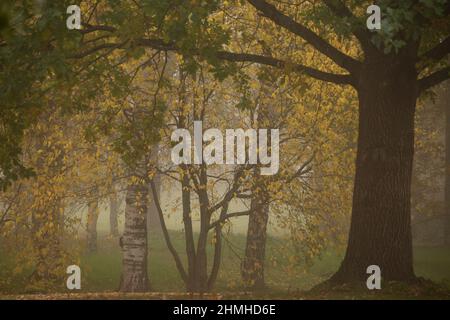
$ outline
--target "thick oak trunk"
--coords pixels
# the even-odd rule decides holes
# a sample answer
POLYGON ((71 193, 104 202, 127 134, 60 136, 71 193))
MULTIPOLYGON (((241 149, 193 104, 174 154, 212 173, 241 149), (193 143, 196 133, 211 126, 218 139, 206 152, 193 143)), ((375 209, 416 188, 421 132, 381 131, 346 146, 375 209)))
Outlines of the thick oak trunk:
POLYGON ((148 186, 143 182, 139 182, 130 183, 127 188, 125 215, 125 226, 123 236, 121 239, 121 243, 123 254, 123 265, 120 286, 120 291, 133 292, 141 292, 149 290, 149 282, 147 272, 147 227, 146 222, 148 194, 148 186))
POLYGON ((97 200, 92 200, 88 205, 87 226, 86 231, 87 229, 87 252, 89 253, 93 253, 97 252, 97 225, 99 213, 98 202, 97 200))
POLYGON ((267 232, 267 226, 269 215, 269 207, 262 194, 258 194, 255 198, 252 199, 250 208, 251 210, 249 217, 245 255, 241 268, 241 274, 245 285, 254 290, 259 290, 265 288, 264 273, 265 251, 267 232))
POLYGON ((445 166, 445 215, 444 219, 445 223, 444 232, 444 241, 446 245, 450 245, 450 99, 450 83, 448 83, 445 88, 444 97, 447 99, 443 102, 446 104, 445 107, 446 127, 445 128, 445 166))
POLYGON ((358 84, 359 108, 359 131, 351 225, 346 255, 339 270, 332 278, 332 282, 352 282, 365 281, 368 276, 366 272, 368 265, 379 265, 383 280, 394 280, 405 281, 414 279, 410 213, 410 204, 412 168, 414 148, 414 120, 417 86, 414 64, 414 54, 385 56, 380 54, 373 57, 369 56, 363 66, 362 74, 358 84))

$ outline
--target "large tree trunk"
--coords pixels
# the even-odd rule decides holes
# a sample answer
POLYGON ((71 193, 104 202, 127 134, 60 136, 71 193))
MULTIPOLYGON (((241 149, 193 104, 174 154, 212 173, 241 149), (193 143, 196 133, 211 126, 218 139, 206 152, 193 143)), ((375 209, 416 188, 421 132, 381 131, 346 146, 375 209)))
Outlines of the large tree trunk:
POLYGON ((264 198, 262 193, 258 193, 251 201, 251 211, 249 217, 245 255, 241 268, 241 274, 245 285, 254 290, 259 290, 265 288, 264 273, 265 251, 267 232, 267 226, 269 215, 269 206, 264 198))
POLYGON ((99 201, 95 199, 95 200, 90 201, 88 205, 87 224, 87 252, 89 253, 93 253, 97 252, 97 225, 99 213, 98 202, 99 201))
POLYGON ((368 55, 363 65, 362 74, 358 82, 359 110, 359 131, 351 225, 347 250, 345 257, 338 272, 332 277, 331 282, 354 282, 367 280, 366 270, 369 265, 380 266, 383 280, 394 280, 405 281, 414 279, 410 213, 410 204, 412 168, 414 148, 414 119, 417 91, 416 73, 414 67, 415 50, 412 48, 410 55, 405 53, 391 56, 377 54, 373 56, 368 55))
POLYGON ((149 290, 149 282, 147 272, 147 227, 146 222, 148 194, 148 187, 141 177, 138 181, 130 182, 127 188, 125 215, 125 227, 123 236, 121 239, 121 243, 123 254, 123 265, 120 286, 120 291, 133 292, 141 292, 149 290))
POLYGON ((112 237, 116 237, 119 235, 118 224, 118 213, 119 209, 117 193, 114 189, 110 196, 110 234, 112 237))
POLYGON ((444 96, 447 100, 444 100, 445 106, 446 128, 445 126, 445 190, 445 220, 444 238, 445 244, 450 245, 450 99, 450 82, 448 82, 444 89, 444 96))

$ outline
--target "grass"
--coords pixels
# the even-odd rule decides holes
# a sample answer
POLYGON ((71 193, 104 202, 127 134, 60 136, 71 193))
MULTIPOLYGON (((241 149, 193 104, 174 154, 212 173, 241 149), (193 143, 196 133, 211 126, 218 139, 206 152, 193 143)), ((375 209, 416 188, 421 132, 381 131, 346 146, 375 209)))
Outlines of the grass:
MULTIPOLYGON (((287 298, 301 295, 315 285, 327 279, 339 266, 343 252, 339 250, 330 250, 324 253, 310 264, 291 265, 288 261, 292 253, 285 249, 283 239, 269 236, 267 248, 266 279, 268 289, 260 294, 287 298)), ((121 272, 121 254, 117 239, 112 239, 104 235, 99 235, 98 253, 87 255, 81 257, 82 279, 82 292, 109 292, 117 290, 121 272)), ((178 273, 172 258, 166 247, 164 240, 161 235, 155 235, 149 238, 149 261, 148 272, 151 284, 152 290, 163 293, 178 292, 184 292, 184 285, 178 273)), ((236 297, 243 291, 239 270, 245 242, 245 235, 230 235, 224 243, 221 268, 214 291, 218 293, 223 292, 236 297)), ((414 266, 417 275, 450 289, 450 248, 438 247, 414 247, 414 266)), ((6 256, 0 254, 0 291, 7 293, 22 293, 26 279, 25 275, 16 275, 9 284, 5 285, 10 278, 13 261, 6 256)), ((185 262, 183 233, 179 232, 171 232, 172 242, 182 258, 185 262)), ((212 257, 212 245, 208 254, 212 257)), ((341 297, 347 297, 345 292, 341 297)))
MULTIPOLYGON (((268 239, 266 270, 266 282, 271 293, 284 293, 308 290, 333 274, 339 266, 343 252, 334 250, 327 251, 309 265, 304 264, 292 266, 286 261, 290 254, 283 247, 283 240, 272 237, 268 239)), ((83 257, 83 263, 89 271, 86 276, 86 284, 84 290, 89 292, 112 291, 117 289, 121 270, 121 253, 111 242, 100 241, 99 253, 83 257)), ((159 292, 178 292, 184 290, 184 285, 179 276, 172 258, 166 247, 164 240, 159 236, 149 238, 149 275, 152 289, 159 292)), ((450 288, 450 248, 440 247, 414 247, 414 263, 416 274, 419 276, 450 288)), ((240 280, 240 264, 246 237, 242 235, 231 235, 224 243, 222 262, 219 276, 215 288, 215 292, 237 292, 242 291, 242 284, 240 280)), ((185 260, 183 237, 181 233, 172 232, 173 243, 184 260, 185 260)), ((209 252, 211 257, 213 252, 209 252)))

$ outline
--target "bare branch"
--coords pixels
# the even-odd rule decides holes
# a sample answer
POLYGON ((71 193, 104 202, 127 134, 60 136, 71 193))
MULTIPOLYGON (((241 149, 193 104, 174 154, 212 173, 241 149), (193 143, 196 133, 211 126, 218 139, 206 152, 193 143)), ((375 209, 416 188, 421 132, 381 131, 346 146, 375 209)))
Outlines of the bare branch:
POLYGON ((228 204, 233 198, 238 190, 240 186, 239 180, 242 176, 244 172, 245 167, 241 167, 235 174, 232 187, 229 189, 222 199, 222 200, 217 203, 213 206, 209 208, 208 207, 208 212, 211 214, 220 208, 221 208, 228 205, 228 204))
POLYGON ((113 27, 104 25, 91 25, 86 23, 82 23, 82 24, 84 28, 78 31, 81 32, 79 33, 86 34, 91 33, 97 31, 102 31, 113 32, 117 31, 117 29, 113 27))
POLYGON ((166 244, 174 259, 178 270, 184 282, 188 282, 188 278, 180 258, 176 250, 172 245, 163 214, 158 197, 158 194, 153 180, 151 180, 150 183, 151 188, 154 202, 158 212, 164 237, 166 242, 166 244))
POLYGON ((105 43, 91 48, 86 50, 86 51, 75 54, 68 57, 68 58, 73 59, 81 59, 97 52, 105 49, 109 49, 112 51, 116 49, 123 48, 127 41, 125 41, 121 43, 105 43))
POLYGON ((300 168, 291 176, 287 179, 286 183, 290 183, 290 182, 306 173, 310 172, 311 171, 311 167, 310 165, 313 161, 315 158, 315 153, 313 153, 313 154, 308 160, 304 162, 300 168))
POLYGON ((223 216, 217 220, 210 224, 210 229, 212 229, 221 224, 227 220, 234 217, 245 216, 249 215, 250 214, 250 210, 246 210, 248 211, 243 211, 230 213, 223 216))

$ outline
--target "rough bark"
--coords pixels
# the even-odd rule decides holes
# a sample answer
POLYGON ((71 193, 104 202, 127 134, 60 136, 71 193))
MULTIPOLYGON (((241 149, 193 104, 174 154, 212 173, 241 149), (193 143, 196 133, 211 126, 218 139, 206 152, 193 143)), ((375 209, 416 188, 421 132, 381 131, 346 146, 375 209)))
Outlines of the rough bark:
POLYGON ((241 268, 241 273, 244 284, 249 288, 253 290, 259 290, 265 288, 264 273, 265 252, 267 233, 267 226, 269 215, 269 206, 264 198, 262 193, 255 196, 251 201, 249 220, 248 224, 247 239, 244 259, 241 268))
POLYGON ((417 77, 414 65, 416 49, 407 48, 403 54, 391 55, 373 54, 366 57, 357 88, 359 100, 359 131, 351 225, 348 245, 345 257, 338 272, 332 277, 331 282, 349 282, 364 281, 367 277, 366 270, 369 265, 378 265, 381 269, 383 280, 391 280, 406 281, 414 279, 410 213, 411 182, 414 147, 414 117, 417 93, 417 77))
POLYGON ((450 100, 448 100, 450 97, 450 86, 448 83, 445 89, 445 97, 448 98, 444 101, 445 105, 446 128, 445 126, 445 166, 445 219, 444 240, 446 245, 450 245, 450 100))
POLYGON ((123 236, 121 239, 121 243, 123 255, 123 264, 120 285, 120 291, 127 292, 143 292, 149 290, 149 281, 147 273, 147 226, 146 222, 148 194, 148 187, 141 177, 136 179, 140 181, 132 182, 127 186, 125 216, 125 226, 123 236))
POLYGON ((88 204, 87 225, 87 252, 89 253, 93 253, 97 252, 97 225, 99 213, 98 202, 97 200, 93 200, 88 204))

